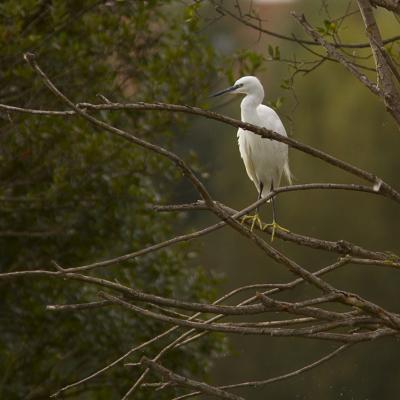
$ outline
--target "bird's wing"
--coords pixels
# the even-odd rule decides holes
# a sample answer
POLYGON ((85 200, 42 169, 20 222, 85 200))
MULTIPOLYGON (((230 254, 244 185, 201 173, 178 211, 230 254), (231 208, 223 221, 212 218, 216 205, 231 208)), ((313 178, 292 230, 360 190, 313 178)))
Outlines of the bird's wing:
POLYGON ((294 177, 290 169, 290 168, 289 164, 288 159, 285 163, 283 171, 285 175, 287 182, 288 182, 290 186, 291 184, 292 186, 293 182, 294 177))
POLYGON ((237 133, 239 149, 241 157, 243 160, 248 177, 253 181, 257 188, 259 184, 258 182, 252 157, 251 156, 251 148, 247 139, 246 132, 241 128, 239 128, 237 133))
MULTIPOLYGON (((265 105, 260 105, 257 110, 259 117, 262 122, 262 126, 275 132, 287 137, 287 133, 283 124, 277 113, 271 108, 265 105)), ((280 142, 274 141, 274 146, 277 153, 281 156, 283 164, 282 166, 284 174, 289 184, 292 184, 292 174, 290 170, 288 158, 288 146, 285 144, 280 142)))
POLYGON ((262 104, 257 108, 257 112, 262 123, 262 126, 284 136, 287 136, 287 134, 283 124, 277 113, 271 108, 262 104))

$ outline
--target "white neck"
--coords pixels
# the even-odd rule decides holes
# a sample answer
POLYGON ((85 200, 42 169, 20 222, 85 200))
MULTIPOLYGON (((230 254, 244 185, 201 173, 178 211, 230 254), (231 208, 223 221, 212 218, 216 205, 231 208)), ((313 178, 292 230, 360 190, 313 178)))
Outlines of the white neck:
POLYGON ((248 94, 244 97, 241 103, 241 107, 242 119, 244 120, 248 119, 245 116, 252 113, 262 102, 264 98, 264 92, 262 87, 258 88, 258 89, 256 93, 248 94))

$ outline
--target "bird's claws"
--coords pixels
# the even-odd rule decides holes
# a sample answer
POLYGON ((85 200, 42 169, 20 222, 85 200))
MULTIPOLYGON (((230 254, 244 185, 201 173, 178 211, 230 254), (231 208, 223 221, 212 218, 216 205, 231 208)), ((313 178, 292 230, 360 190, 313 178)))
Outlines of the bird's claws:
POLYGON ((251 224, 250 229, 251 233, 253 230, 255 225, 257 224, 260 230, 263 230, 263 224, 257 212, 256 214, 252 215, 246 215, 242 217, 241 222, 243 225, 247 220, 251 220, 251 224))
POLYGON ((261 231, 266 231, 268 227, 272 229, 271 236, 271 242, 273 242, 275 237, 275 233, 277 229, 278 229, 285 232, 290 232, 289 230, 281 226, 275 221, 271 223, 265 224, 263 224, 257 212, 256 214, 252 215, 246 215, 242 217, 241 222, 243 224, 247 222, 250 226, 250 231, 252 232, 253 231, 255 226, 257 225, 261 231))
POLYGON ((276 223, 276 221, 272 221, 274 222, 268 224, 264 224, 263 228, 262 229, 264 232, 267 228, 271 227, 272 231, 271 236, 271 242, 273 242, 274 241, 275 233, 276 230, 279 229, 285 232, 290 232, 289 230, 283 227, 276 223))

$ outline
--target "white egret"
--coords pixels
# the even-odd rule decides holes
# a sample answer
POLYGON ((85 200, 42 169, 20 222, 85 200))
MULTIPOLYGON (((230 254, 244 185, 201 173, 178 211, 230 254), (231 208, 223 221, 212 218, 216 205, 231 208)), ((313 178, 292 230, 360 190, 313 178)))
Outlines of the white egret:
MULTIPOLYGON (((237 134, 240 153, 243 160, 248 175, 255 185, 259 193, 258 199, 266 197, 269 192, 280 185, 283 172, 291 185, 291 174, 288 161, 288 146, 283 143, 264 138, 252 132, 239 128, 237 134)), ((264 90, 262 85, 256 77, 252 76, 244 76, 236 81, 234 85, 212 95, 214 97, 227 93, 237 93, 246 95, 241 102, 241 120, 254 125, 266 128, 287 137, 285 129, 282 122, 276 112, 271 108, 262 104, 264 97, 264 90)), ((263 225, 258 214, 258 209, 254 216, 247 216, 243 219, 252 219, 251 230, 256 222, 263 231, 267 226, 272 226, 272 235, 271 240, 273 240, 276 228, 288 231, 276 223, 276 214, 275 210, 274 199, 271 198, 273 219, 272 223, 263 225)))

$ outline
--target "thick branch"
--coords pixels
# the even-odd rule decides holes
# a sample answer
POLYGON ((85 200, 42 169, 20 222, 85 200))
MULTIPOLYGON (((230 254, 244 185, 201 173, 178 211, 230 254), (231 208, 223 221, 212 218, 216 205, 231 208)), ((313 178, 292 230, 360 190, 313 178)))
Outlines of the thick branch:
POLYGON ((374 6, 378 6, 384 8, 388 10, 396 13, 400 15, 400 0, 371 0, 371 4, 374 6))
POLYGON ((390 66, 387 60, 389 56, 383 49, 383 43, 378 26, 375 19, 371 5, 369 0, 357 0, 360 11, 363 18, 368 38, 370 42, 372 53, 373 54, 377 71, 378 81, 378 85, 380 89, 380 94, 383 99, 387 109, 397 121, 398 125, 400 125, 400 95, 392 79, 392 72, 393 62, 390 66))

